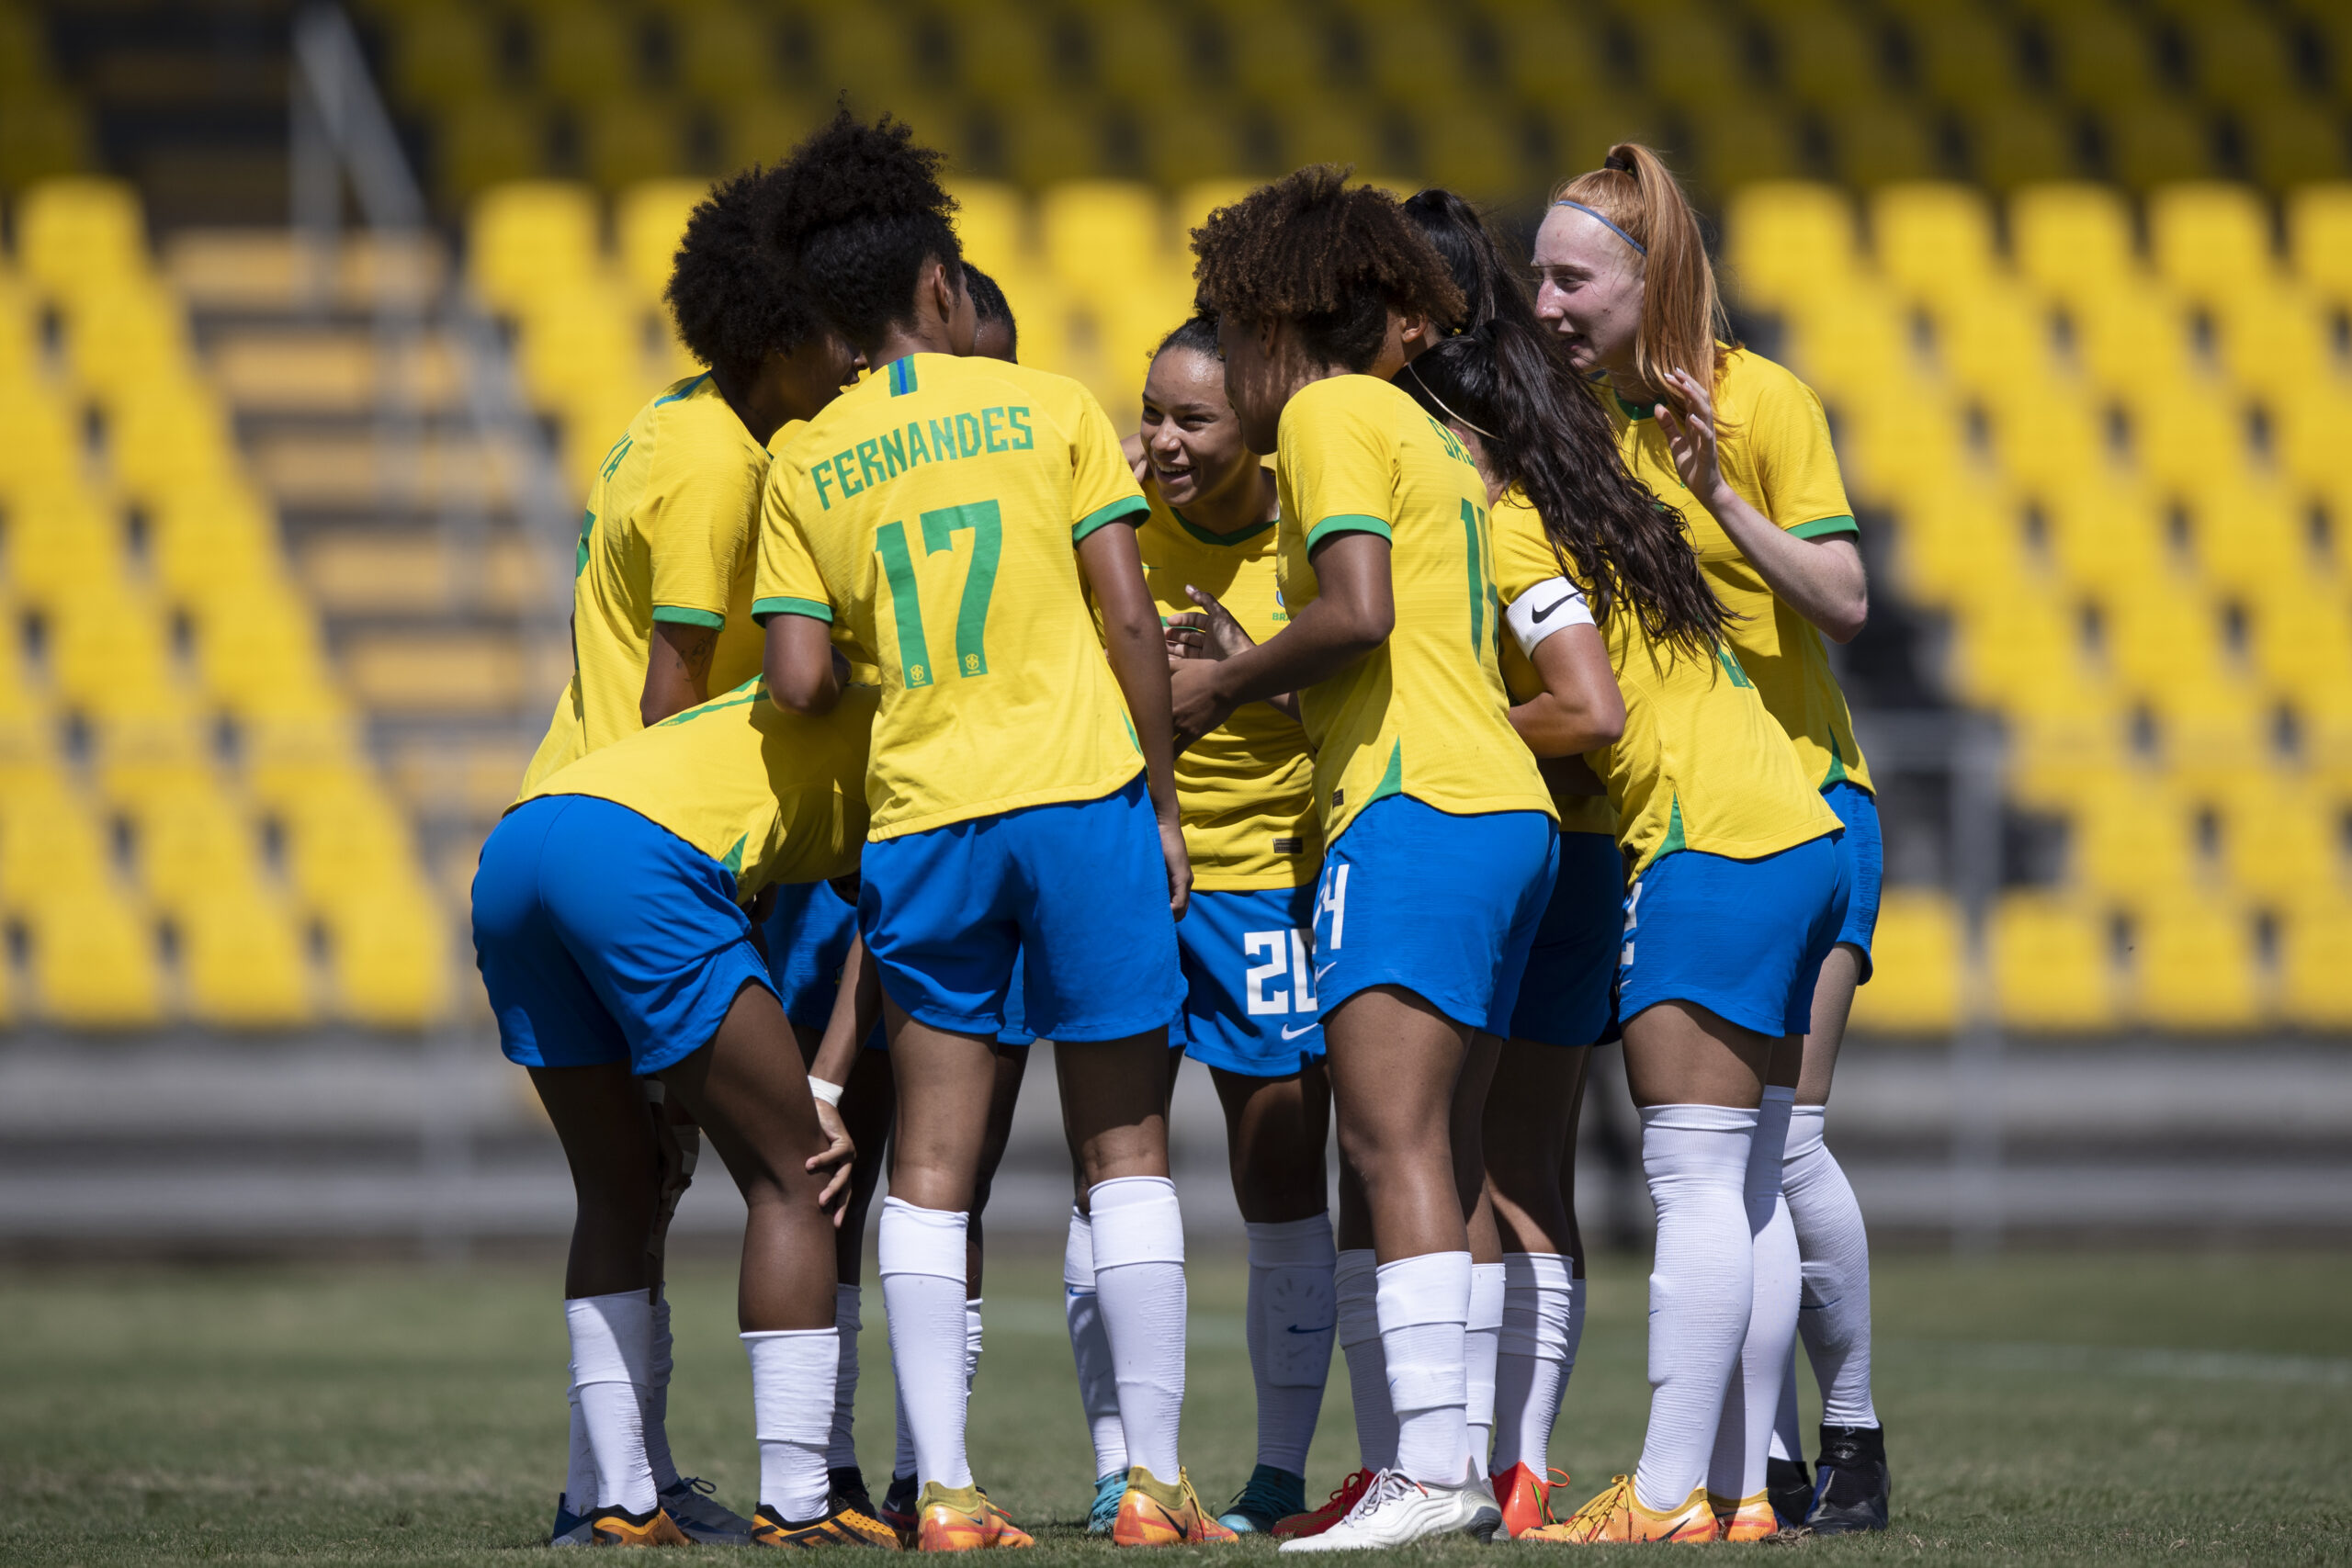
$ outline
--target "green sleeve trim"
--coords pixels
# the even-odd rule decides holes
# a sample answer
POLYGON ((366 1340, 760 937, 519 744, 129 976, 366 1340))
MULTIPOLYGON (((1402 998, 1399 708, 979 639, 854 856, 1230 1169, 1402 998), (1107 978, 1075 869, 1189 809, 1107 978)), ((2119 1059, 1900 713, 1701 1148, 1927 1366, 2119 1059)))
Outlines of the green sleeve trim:
POLYGON ((779 596, 757 599, 752 607, 752 616, 755 621, 763 622, 772 615, 782 614, 801 615, 831 625, 834 618, 831 608, 824 603, 802 598, 779 596))
POLYGON ((1306 546, 1310 551, 1329 536, 1341 533, 1361 532, 1374 534, 1393 543, 1393 532, 1388 521, 1368 514, 1336 514, 1323 519, 1307 532, 1306 546))
POLYGON ((1785 531, 1794 536, 1805 539, 1814 539, 1840 535, 1859 536, 1859 526, 1855 519, 1848 514, 1822 518, 1792 526, 1785 531))
POLYGON ((726 620, 723 615, 697 609, 677 606, 655 605, 650 618, 657 623, 676 623, 713 629, 723 628, 726 620))
POLYGON ((1071 533, 1072 543, 1077 544, 1101 526, 1148 515, 1149 502, 1138 494, 1121 498, 1100 508, 1081 518, 1073 525, 1071 533))

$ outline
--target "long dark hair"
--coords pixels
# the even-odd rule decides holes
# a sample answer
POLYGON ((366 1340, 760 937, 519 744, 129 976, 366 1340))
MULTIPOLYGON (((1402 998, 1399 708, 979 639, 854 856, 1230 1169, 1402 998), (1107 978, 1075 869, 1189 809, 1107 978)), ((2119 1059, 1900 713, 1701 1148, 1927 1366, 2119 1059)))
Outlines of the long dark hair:
POLYGON ((1702 657, 1717 647, 1732 616, 1704 581, 1682 519, 1624 468, 1610 430, 1587 391, 1541 333, 1501 315, 1435 344, 1408 364, 1396 382, 1434 418, 1467 424, 1480 436, 1491 479, 1524 491, 1566 572, 1583 587, 1595 619, 1605 626, 1619 608, 1631 608, 1650 640, 1702 657))

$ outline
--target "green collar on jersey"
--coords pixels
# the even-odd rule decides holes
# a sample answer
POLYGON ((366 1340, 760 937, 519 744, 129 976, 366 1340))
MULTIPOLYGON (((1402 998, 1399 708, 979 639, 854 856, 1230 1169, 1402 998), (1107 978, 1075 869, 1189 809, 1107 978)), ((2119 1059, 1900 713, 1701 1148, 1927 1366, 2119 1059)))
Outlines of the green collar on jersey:
POLYGON ((1238 533, 1228 535, 1220 535, 1203 528, 1194 524, 1171 505, 1169 512, 1189 534, 1206 544, 1221 547, 1235 547, 1249 543, 1279 525, 1279 516, 1238 533))

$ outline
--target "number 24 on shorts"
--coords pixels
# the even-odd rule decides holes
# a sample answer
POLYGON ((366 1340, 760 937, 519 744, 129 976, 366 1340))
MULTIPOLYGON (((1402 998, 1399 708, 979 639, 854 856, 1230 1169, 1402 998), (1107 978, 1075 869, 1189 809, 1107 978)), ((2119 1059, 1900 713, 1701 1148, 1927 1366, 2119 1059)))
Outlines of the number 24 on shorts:
MULTIPOLYGON (((1001 547, 1001 519, 998 502, 990 500, 925 512, 918 517, 926 558, 944 552, 953 553, 956 533, 967 532, 972 536, 971 553, 956 624, 956 668, 959 676, 969 678, 988 674, 984 635, 1001 547)), ((915 568, 903 522, 894 521, 876 529, 876 543, 888 587, 904 688, 910 690, 933 684, 934 670, 930 658, 915 568)))

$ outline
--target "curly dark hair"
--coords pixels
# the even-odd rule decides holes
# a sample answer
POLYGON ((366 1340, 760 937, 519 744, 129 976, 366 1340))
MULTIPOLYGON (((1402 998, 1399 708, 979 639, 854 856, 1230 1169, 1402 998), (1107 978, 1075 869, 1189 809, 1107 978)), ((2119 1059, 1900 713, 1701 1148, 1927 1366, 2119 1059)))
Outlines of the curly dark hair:
POLYGON ((1719 644, 1732 616, 1705 581, 1680 514, 1665 506, 1624 468, 1606 419, 1544 333, 1502 315, 1440 342, 1409 363, 1395 382, 1436 419, 1459 421, 1476 429, 1493 478, 1521 490, 1537 513, 1564 570, 1584 589, 1596 621, 1606 626, 1619 608, 1631 608, 1651 642, 1702 657, 1719 644))
POLYGON ((1452 321, 1464 311, 1463 295, 1441 258, 1387 193, 1367 185, 1347 186, 1350 168, 1320 164, 1300 169, 1213 213, 1193 233, 1197 310, 1252 323, 1278 318, 1296 323, 1309 350, 1324 361, 1359 373, 1371 368, 1385 342, 1389 309, 1452 321))
POLYGON ((718 184, 690 215, 664 294, 683 342, 694 355, 729 381, 750 380, 772 354, 789 350, 820 333, 824 322, 797 276, 790 254, 775 235, 783 195, 783 169, 754 167, 718 184))
POLYGON ((958 205, 938 181, 944 154, 913 143, 910 127, 886 115, 874 125, 858 120, 844 106, 831 121, 797 145, 780 169, 775 231, 779 243, 796 260, 804 286, 821 313, 861 352, 875 349, 891 325, 908 321, 923 266, 933 260, 960 270, 962 255, 951 216, 958 205))

